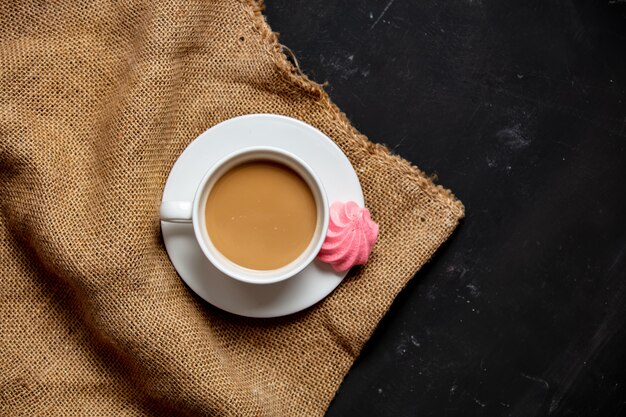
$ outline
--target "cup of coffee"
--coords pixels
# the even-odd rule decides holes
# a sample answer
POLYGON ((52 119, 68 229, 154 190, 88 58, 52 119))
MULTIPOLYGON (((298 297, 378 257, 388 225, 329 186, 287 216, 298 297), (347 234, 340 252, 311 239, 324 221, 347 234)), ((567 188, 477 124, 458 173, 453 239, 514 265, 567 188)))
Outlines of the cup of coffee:
POLYGON ((329 206, 323 185, 313 170, 303 161, 295 155, 282 149, 271 147, 249 147, 227 155, 210 168, 199 183, 192 201, 162 201, 160 208, 160 219, 167 222, 192 223, 196 240, 204 254, 215 267, 230 277, 243 282, 257 284, 268 284, 285 280, 295 275, 312 262, 318 253, 325 238, 329 220, 329 206))

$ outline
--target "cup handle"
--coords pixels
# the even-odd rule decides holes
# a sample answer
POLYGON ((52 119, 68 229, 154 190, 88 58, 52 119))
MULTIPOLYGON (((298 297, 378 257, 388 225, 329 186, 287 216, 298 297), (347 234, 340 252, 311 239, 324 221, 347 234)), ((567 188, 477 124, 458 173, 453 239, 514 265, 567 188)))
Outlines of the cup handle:
POLYGON ((160 206, 160 218, 162 221, 174 223, 191 223, 192 219, 192 202, 188 201, 163 201, 160 206))

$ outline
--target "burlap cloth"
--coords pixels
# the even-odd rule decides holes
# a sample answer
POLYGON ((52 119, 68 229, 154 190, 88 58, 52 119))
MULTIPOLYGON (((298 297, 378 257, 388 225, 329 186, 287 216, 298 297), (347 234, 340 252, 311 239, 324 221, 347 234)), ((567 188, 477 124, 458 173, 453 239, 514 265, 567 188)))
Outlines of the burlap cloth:
POLYGON ((150 1, 84 0, 51 2, 17 0, 0 2, 0 412, 7 416, 59 415, 138 416, 154 415, 269 416, 318 416, 325 412, 347 370, 398 292, 450 234, 463 214, 463 206, 448 191, 436 186, 417 169, 359 134, 318 85, 301 76, 284 56, 257 3, 233 0, 166 0, 150 1), (157 213, 166 176, 178 155, 200 132, 229 117, 262 112, 283 114, 306 121, 324 131, 347 154, 359 176, 369 208, 380 225, 380 238, 368 265, 352 273, 329 297, 306 311, 280 319, 246 319, 220 311, 195 296, 178 277, 164 250, 157 213))

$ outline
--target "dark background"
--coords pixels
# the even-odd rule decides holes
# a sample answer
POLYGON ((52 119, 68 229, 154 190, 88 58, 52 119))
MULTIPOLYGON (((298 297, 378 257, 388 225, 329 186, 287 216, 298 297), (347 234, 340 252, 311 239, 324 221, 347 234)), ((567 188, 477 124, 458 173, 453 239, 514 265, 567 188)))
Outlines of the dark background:
POLYGON ((268 0, 267 17, 274 30, 283 33, 280 40, 294 51, 304 72, 318 82, 329 81, 328 93, 358 128, 372 140, 383 143, 430 174, 434 174, 465 203, 467 216, 455 233, 402 292, 346 378, 328 412, 328 416, 609 416, 626 415, 626 136, 626 3, 595 1, 449 0, 390 1, 268 0))

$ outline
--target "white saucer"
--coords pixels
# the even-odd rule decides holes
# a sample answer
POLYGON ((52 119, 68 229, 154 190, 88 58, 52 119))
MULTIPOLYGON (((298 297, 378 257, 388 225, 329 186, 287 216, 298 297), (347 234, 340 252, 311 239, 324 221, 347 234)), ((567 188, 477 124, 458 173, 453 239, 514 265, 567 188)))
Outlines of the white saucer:
MULTIPOLYGON (((361 187, 355 172, 348 159, 334 142, 317 129, 303 122, 283 116, 270 114, 255 114, 234 118, 223 122, 204 132, 187 147, 175 163, 168 177, 161 200, 191 201, 202 177, 213 164, 223 157, 241 148, 261 145, 282 148, 303 159, 317 174, 324 186, 329 202, 353 200, 363 207, 364 203, 361 187)), ((276 317, 291 314, 309 307, 324 298, 338 286, 347 273, 336 273, 329 265, 315 261, 294 277, 278 283, 259 285, 243 283, 226 276, 214 267, 203 254, 195 238, 192 225, 161 222, 161 227, 167 253, 180 276, 191 289, 206 301, 219 308, 235 314, 252 317, 276 317)))

